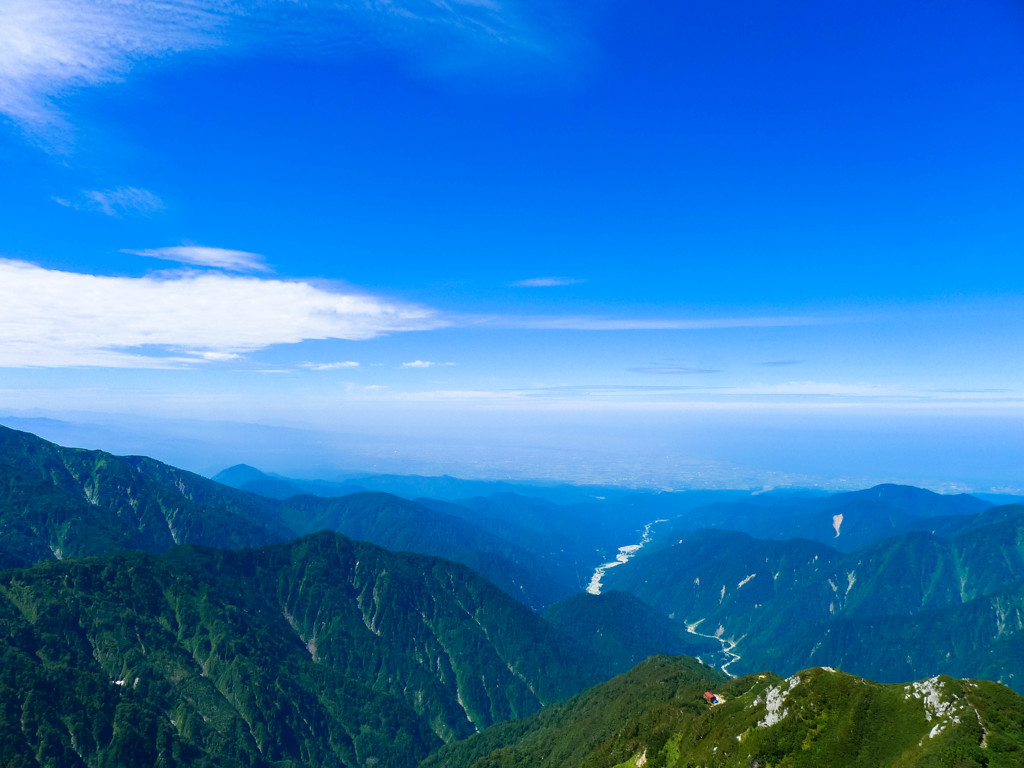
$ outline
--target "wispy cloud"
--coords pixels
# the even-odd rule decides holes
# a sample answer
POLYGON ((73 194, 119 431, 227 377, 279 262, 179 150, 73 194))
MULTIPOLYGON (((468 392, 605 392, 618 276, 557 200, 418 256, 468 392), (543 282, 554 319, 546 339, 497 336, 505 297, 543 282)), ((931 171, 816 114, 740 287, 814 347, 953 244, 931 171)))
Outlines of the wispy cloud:
POLYGON ((575 410, 672 412, 677 411, 759 411, 805 409, 898 409, 905 411, 916 409, 1011 409, 1019 413, 1024 405, 1024 397, 1010 393, 971 395, 952 397, 910 387, 864 383, 812 382, 790 382, 771 386, 659 387, 604 385, 579 385, 492 390, 432 390, 391 392, 387 396, 396 400, 438 403, 458 403, 485 409, 545 410, 550 409, 566 412, 575 410))
POLYGON ((57 271, 20 261, 0 260, 0 367, 61 367, 82 366, 168 368, 223 361, 276 344, 293 344, 309 339, 366 339, 393 332, 434 329, 447 324, 436 311, 424 307, 388 301, 374 296, 330 291, 307 283, 214 273, 192 273, 138 278, 105 276, 57 271))
POLYGON ((1006 388, 977 388, 975 389, 941 389, 931 390, 937 393, 944 394, 958 395, 963 394, 1002 394, 1014 391, 1006 388))
POLYGON ((118 217, 128 214, 148 216, 164 208, 162 200, 150 191, 135 187, 122 186, 105 190, 84 190, 77 199, 53 197, 53 201, 63 206, 80 210, 96 211, 112 217, 118 217))
POLYGON ((733 317, 697 319, 675 318, 616 318, 589 316, 496 316, 477 318, 476 324, 507 328, 550 330, 611 331, 651 330, 691 330, 804 326, 821 324, 834 321, 811 317, 791 316, 733 317))
POLYGON ((201 246, 176 246, 151 249, 122 249, 126 253, 197 266, 212 267, 237 272, 269 272, 262 255, 243 251, 201 246))
POLYGON ((438 366, 453 366, 456 364, 452 362, 439 362, 419 360, 408 362, 403 362, 401 365, 402 368, 407 368, 420 369, 438 366))
POLYGON ((4 3, 2 31, 0 35, 0 111, 32 132, 44 132, 63 127, 64 118, 56 104, 56 99, 76 88, 119 80, 139 61, 147 58, 216 44, 217 8, 221 3, 171 2, 146 4, 129 0, 103 3, 99 0, 8 0, 4 3))
POLYGON ((921 392, 894 385, 885 385, 866 383, 849 383, 806 381, 791 381, 776 384, 764 385, 757 384, 734 388, 734 393, 744 395, 785 396, 829 397, 883 397, 892 398, 922 396, 921 392))
POLYGON ((329 371, 347 369, 359 367, 360 363, 356 361, 341 361, 329 363, 321 363, 305 362, 301 363, 301 367, 311 370, 318 371, 329 371))
POLYGON ((541 277, 521 280, 510 284, 514 287, 553 287, 566 286, 580 283, 584 281, 579 279, 566 277, 541 277))
POLYGON ((721 369, 711 369, 684 367, 666 366, 647 366, 645 367, 635 367, 627 369, 631 372, 662 375, 689 375, 722 373, 721 369))
POLYGON ((0 30, 0 111, 35 135, 60 133, 68 126, 58 103, 72 90, 123 80, 139 62, 187 51, 216 48, 239 50, 261 45, 275 45, 278 49, 301 48, 305 53, 324 54, 359 44, 398 51, 419 60, 449 56, 462 44, 491 49, 540 51, 543 47, 536 26, 528 22, 530 0, 392 0, 369 3, 339 3, 328 0, 271 0, 261 3, 240 3, 233 0, 163 0, 154 3, 135 0, 4 0, 0 30))
POLYGON ((665 393, 701 391, 715 391, 731 389, 733 387, 697 385, 644 385, 622 384, 579 384, 575 385, 561 385, 531 389, 530 392, 551 393, 578 393, 599 392, 622 393, 651 393, 658 394, 665 393))

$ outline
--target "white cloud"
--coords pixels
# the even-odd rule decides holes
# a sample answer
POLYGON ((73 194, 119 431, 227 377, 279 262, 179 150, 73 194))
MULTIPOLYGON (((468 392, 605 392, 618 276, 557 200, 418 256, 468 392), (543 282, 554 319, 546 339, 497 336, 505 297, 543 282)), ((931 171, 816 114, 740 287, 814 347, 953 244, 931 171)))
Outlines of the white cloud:
POLYGON ((261 3, 242 3, 232 0, 4 0, 0 28, 0 111, 34 134, 46 134, 57 143, 67 126, 58 104, 73 90, 122 80, 141 61, 188 51, 214 48, 241 49, 263 46, 279 49, 298 48, 321 55, 358 45, 396 50, 419 59, 461 61, 463 66, 473 65, 457 49, 470 45, 483 49, 519 49, 535 54, 543 51, 538 32, 525 22, 530 0, 391 0, 369 3, 338 3, 331 0, 271 0, 261 3))
POLYGON ((80 199, 76 200, 54 197, 53 201, 61 205, 79 210, 97 211, 112 217, 119 217, 126 214, 138 214, 146 216, 164 208, 162 200, 154 194, 144 189, 126 186, 122 186, 106 190, 86 190, 81 193, 80 199))
POLYGON ((587 386, 509 389, 394 391, 381 395, 397 402, 451 403, 458 406, 543 412, 548 411, 623 411, 669 412, 831 410, 871 409, 908 411, 919 410, 1010 410, 1020 414, 1024 408, 1024 398, 1014 394, 982 396, 943 397, 911 387, 815 382, 791 382, 783 385, 728 387, 689 387, 667 388, 587 386))
POLYGON ((554 287, 571 285, 580 283, 584 281, 578 279, 565 277, 544 277, 542 278, 534 278, 521 280, 511 284, 515 287, 554 287))
POLYGON ((60 126, 63 121, 54 101, 71 89, 118 80, 139 60, 153 56, 214 45, 217 20, 215 3, 198 4, 193 2, 146 3, 125 0, 5 0, 0 35, 0 111, 32 131, 41 131, 60 126))
POLYGON ((262 255, 243 251, 201 246, 177 246, 142 250, 123 249, 123 252, 146 257, 172 261, 191 265, 213 267, 238 272, 261 272, 269 271, 262 255))
POLYGON ((310 370, 319 371, 326 371, 348 369, 358 367, 361 363, 354 361, 340 361, 331 363, 319 363, 305 362, 300 365, 310 370))
POLYGON ((631 372, 660 375, 684 375, 715 374, 724 372, 720 369, 709 369, 674 366, 646 366, 644 367, 635 367, 627 369, 631 372))
POLYGON ((292 344, 308 339, 368 339, 385 333, 439 328, 447 324, 434 310, 366 295, 335 292, 301 282, 212 273, 191 273, 140 278, 104 276, 57 271, 18 261, 0 260, 0 367, 54 367, 87 366, 156 368, 180 367, 227 359, 275 344, 292 344))
POLYGON ((417 360, 410 362, 402 362, 402 368, 427 368, 437 366, 453 366, 456 364, 452 362, 438 362, 430 361, 417 360))
POLYGON ((662 319, 636 318, 613 318, 589 316, 494 316, 466 320, 479 325, 490 325, 496 327, 547 330, 619 331, 638 330, 693 330, 739 328, 806 326, 836 321, 819 318, 794 316, 691 319, 666 318, 662 319))
POLYGON ((897 386, 862 383, 849 384, 845 383, 804 381, 792 381, 777 384, 753 385, 735 388, 735 394, 752 395, 781 396, 864 397, 892 397, 921 396, 921 392, 897 386))

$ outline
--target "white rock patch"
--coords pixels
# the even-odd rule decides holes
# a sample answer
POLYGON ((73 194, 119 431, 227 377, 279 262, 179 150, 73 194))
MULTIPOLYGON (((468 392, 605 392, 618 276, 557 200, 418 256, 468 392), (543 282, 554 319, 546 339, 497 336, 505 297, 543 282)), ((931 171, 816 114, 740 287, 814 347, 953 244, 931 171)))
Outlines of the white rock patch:
MULTIPOLYGON (((757 726, 763 728, 775 725, 787 716, 788 710, 785 706, 787 694, 801 682, 798 674, 794 675, 778 686, 772 686, 765 693, 764 703, 766 708, 766 713, 764 718, 758 722, 757 726)), ((752 702, 756 706, 763 702, 759 696, 752 702)))
POLYGON ((927 723, 935 722, 929 734, 929 738, 933 738, 942 732, 946 726, 959 724, 962 704, 954 697, 943 698, 944 688, 937 676, 929 679, 905 686, 904 690, 906 694, 920 700, 923 706, 927 723))
POLYGON ((751 580, 756 577, 756 573, 747 576, 737 584, 737 589, 741 588, 745 585, 751 580))

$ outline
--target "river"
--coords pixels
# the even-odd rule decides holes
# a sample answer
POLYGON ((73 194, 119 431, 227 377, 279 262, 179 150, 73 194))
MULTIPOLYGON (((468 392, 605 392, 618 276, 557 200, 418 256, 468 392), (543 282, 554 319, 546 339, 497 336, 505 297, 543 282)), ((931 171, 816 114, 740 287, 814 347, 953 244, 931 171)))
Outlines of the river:
MULTIPOLYGON (((701 619, 694 623, 686 625, 688 633, 718 641, 722 646, 722 653, 730 659, 718 669, 731 678, 735 678, 738 676, 728 671, 728 667, 734 663, 740 660, 741 656, 733 651, 739 642, 735 640, 726 640, 721 637, 721 632, 711 635, 698 632, 697 628, 705 619, 701 619)), ((697 660, 701 660, 699 656, 697 660)))
POLYGON ((659 519, 646 524, 639 543, 619 547, 615 560, 601 565, 597 567, 586 589, 587 593, 597 595, 601 593, 602 586, 601 582, 607 570, 624 564, 636 554, 652 537, 651 530, 654 524, 667 521, 659 519))

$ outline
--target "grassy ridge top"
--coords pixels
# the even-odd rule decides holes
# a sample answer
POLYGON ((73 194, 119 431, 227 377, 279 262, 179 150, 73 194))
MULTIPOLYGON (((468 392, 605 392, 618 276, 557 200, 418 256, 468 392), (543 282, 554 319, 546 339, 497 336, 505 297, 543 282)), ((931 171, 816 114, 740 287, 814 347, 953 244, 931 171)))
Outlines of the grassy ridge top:
POLYGON ((523 721, 501 724, 466 741, 445 747, 423 763, 423 768, 511 768, 534 766, 554 768, 684 768, 691 766, 752 768, 843 766, 849 768, 932 766, 1024 766, 1024 699, 999 684, 939 677, 916 683, 883 685, 830 669, 813 668, 784 679, 767 672, 727 681, 687 657, 651 658, 629 672, 523 721), (709 689, 723 701, 713 707, 705 702, 703 693, 709 689))

